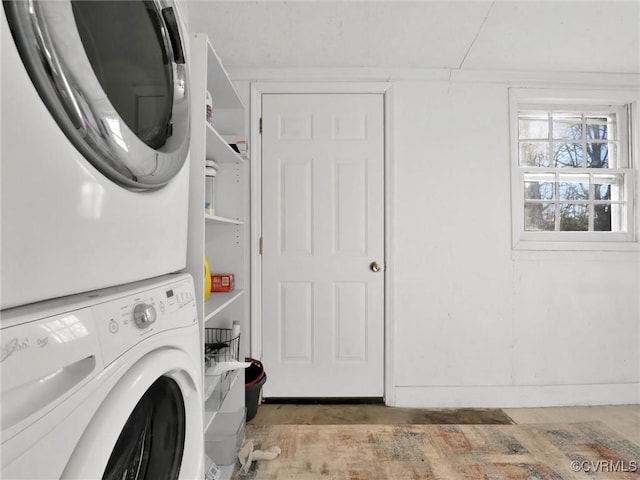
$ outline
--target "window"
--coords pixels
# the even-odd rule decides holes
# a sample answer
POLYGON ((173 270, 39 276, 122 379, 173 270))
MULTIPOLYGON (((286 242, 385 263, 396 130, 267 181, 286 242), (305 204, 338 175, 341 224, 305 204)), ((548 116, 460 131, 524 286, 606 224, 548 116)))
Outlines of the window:
POLYGON ((526 97, 527 91, 512 92, 513 157, 512 170, 513 235, 515 248, 552 249, 618 248, 623 243, 635 241, 635 209, 632 131, 631 125, 635 106, 633 102, 613 102, 606 98, 595 98, 593 94, 583 97, 568 96, 563 102, 560 98, 526 97))

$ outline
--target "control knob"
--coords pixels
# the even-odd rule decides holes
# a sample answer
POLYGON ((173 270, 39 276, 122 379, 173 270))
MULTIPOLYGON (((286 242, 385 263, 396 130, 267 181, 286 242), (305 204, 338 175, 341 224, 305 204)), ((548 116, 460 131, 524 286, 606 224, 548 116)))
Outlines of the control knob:
POLYGON ((144 303, 140 303, 135 306, 133 312, 133 319, 136 327, 140 329, 147 329, 150 325, 156 321, 156 310, 154 306, 144 303))

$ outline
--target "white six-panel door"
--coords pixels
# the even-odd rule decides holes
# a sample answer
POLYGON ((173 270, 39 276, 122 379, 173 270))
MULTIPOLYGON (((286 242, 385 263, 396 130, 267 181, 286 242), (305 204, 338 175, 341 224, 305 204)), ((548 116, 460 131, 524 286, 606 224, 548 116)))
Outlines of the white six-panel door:
POLYGON ((262 210, 263 361, 268 378, 263 391, 265 397, 383 397, 384 381, 384 146, 383 94, 263 94, 262 99, 262 210), (375 273, 370 265, 377 261, 381 269, 375 273))

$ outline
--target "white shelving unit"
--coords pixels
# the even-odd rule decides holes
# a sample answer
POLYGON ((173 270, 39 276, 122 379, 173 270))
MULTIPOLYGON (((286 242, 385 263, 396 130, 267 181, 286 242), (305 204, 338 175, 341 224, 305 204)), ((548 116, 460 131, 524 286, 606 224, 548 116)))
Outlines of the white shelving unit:
MULTIPOLYGON (((230 328, 234 320, 240 320, 242 336, 249 332, 249 259, 247 226, 249 215, 249 171, 248 158, 241 156, 227 144, 225 137, 245 138, 245 107, 215 51, 204 34, 194 34, 191 39, 191 94, 192 112, 191 125, 189 231, 187 269, 194 279, 201 339, 204 348, 205 328, 230 328), (204 257, 208 258, 212 273, 233 273, 235 277, 235 289, 227 293, 211 293, 208 301, 204 301, 204 257), (205 215, 205 163, 208 158, 217 164, 215 215, 205 215), (212 95, 213 126, 206 121, 206 91, 212 95)), ((204 375, 203 382, 205 393, 203 400, 205 449, 234 449, 233 438, 216 442, 210 441, 216 434, 216 415, 223 413, 232 414, 244 408, 244 370, 236 370, 226 375, 216 376, 204 375)), ((233 465, 222 465, 222 479, 229 479, 233 471, 233 465)), ((206 454, 215 461, 212 450, 206 454)), ((245 357, 241 346, 240 361, 245 357)), ((244 419, 239 427, 244 428, 244 419)))

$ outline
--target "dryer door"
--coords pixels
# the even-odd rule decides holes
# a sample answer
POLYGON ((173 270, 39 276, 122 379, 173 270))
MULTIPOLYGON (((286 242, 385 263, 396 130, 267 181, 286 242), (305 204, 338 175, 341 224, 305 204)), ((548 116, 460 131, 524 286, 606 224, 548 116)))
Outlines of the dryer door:
POLYGON ((3 2, 11 30, 23 62, 42 99, 58 124, 79 151, 101 172, 116 183, 131 189, 157 189, 168 183, 181 169, 186 159, 189 141, 189 110, 186 56, 187 45, 183 43, 183 23, 173 0, 128 0, 62 1, 21 0, 3 2))

